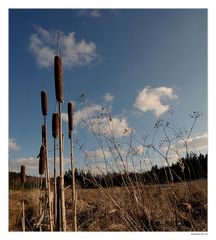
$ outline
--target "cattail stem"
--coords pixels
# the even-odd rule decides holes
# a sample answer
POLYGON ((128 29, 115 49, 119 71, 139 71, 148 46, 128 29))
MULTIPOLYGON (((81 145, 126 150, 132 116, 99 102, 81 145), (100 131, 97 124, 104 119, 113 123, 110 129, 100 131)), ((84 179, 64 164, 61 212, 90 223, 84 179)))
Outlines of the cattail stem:
POLYGON ((62 231, 66 231, 66 224, 65 207, 65 203, 64 186, 64 161, 63 157, 62 140, 62 127, 61 110, 61 104, 62 103, 58 102, 59 108, 59 151, 60 167, 61 185, 61 221, 62 231))
POLYGON ((57 196, 57 210, 56 214, 57 218, 56 225, 56 229, 57 231, 61 231, 62 230, 61 221, 61 178, 59 175, 57 178, 57 190, 56 188, 57 192, 56 194, 57 196))
POLYGON ((54 139, 54 209, 53 207, 54 217, 55 229, 57 229, 57 201, 56 184, 56 138, 58 137, 59 125, 59 120, 58 113, 56 112, 52 114, 52 135, 54 139))
MULTIPOLYGON (((48 209, 49 219, 50 227, 50 231, 53 231, 53 227, 52 220, 53 222, 52 215, 51 205, 50 188, 50 181, 49 172, 48 155, 47 138, 45 137, 44 143, 45 141, 46 155, 46 180, 47 186, 46 186, 48 190, 48 209)), ((44 115, 44 119, 45 133, 46 133, 46 118, 44 115)), ((45 134, 46 137, 47 134, 45 134)))
POLYGON ((60 33, 58 31, 57 38, 57 56, 59 56, 59 43, 60 37, 60 33))
POLYGON ((25 213, 24 198, 24 184, 26 181, 25 169, 25 165, 21 165, 21 175, 22 191, 22 210, 23 214, 22 219, 22 228, 24 232, 25 230, 25 213))
POLYGON ((73 126, 73 105, 71 101, 69 102, 68 103, 68 128, 69 132, 70 146, 71 166, 72 184, 71 183, 72 199, 72 220, 73 230, 76 231, 77 231, 77 227, 76 212, 76 198, 75 173, 75 164, 73 150, 73 140, 72 136, 73 126))
POLYGON ((22 221, 22 227, 24 233, 25 231, 25 212, 24 197, 24 181, 22 184, 22 210, 23 214, 22 221))
POLYGON ((72 132, 70 135, 70 143, 71 159, 71 165, 72 181, 72 186, 71 184, 72 188, 72 214, 73 220, 72 218, 73 226, 74 231, 77 231, 77 221, 76 217, 77 219, 76 206, 76 194, 75 177, 75 164, 73 152, 73 147, 72 132))
MULTIPOLYGON (((41 173, 40 178, 40 194, 39 209, 39 216, 41 216, 42 212, 42 207, 43 209, 42 202, 42 192, 43 184, 42 186, 43 182, 43 178, 41 173)), ((40 230, 41 231, 42 231, 41 224, 39 228, 40 230)))
POLYGON ((57 188, 56 183, 56 140, 54 137, 54 217, 55 227, 57 223, 57 195, 56 186, 57 188))

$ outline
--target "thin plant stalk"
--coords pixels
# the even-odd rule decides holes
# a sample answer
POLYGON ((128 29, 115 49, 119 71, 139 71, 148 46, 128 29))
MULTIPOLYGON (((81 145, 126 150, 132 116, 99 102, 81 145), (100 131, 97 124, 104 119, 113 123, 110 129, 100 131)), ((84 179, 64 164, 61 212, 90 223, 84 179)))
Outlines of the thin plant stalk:
POLYGON ((57 220, 57 196, 56 181, 56 140, 54 137, 54 222, 56 226, 57 220))
POLYGON ((57 218, 56 225, 56 231, 60 231, 62 230, 61 227, 61 178, 59 175, 56 180, 57 188, 56 187, 57 193, 56 191, 57 199, 57 210, 56 214, 57 218))
POLYGON ((77 227, 76 212, 76 198, 75 173, 75 164, 73 150, 73 139, 72 135, 73 129, 73 106, 72 102, 69 102, 68 105, 68 124, 69 134, 70 148, 71 166, 71 174, 72 182, 71 186, 72 198, 72 229, 75 231, 77 231, 77 227))
POLYGON ((58 107, 59 113, 59 150, 60 168, 61 186, 61 225, 62 231, 66 231, 66 224, 65 207, 65 203, 64 186, 64 160, 63 156, 62 139, 62 127, 61 110, 61 104, 59 101, 58 103, 59 109, 58 107))
POLYGON ((24 197, 24 183, 22 183, 22 210, 23 214, 22 219, 22 227, 24 233, 25 231, 25 212, 24 197))
POLYGON ((59 119, 58 115, 56 112, 52 114, 52 134, 54 141, 54 205, 53 209, 54 215, 54 221, 56 231, 57 229, 57 188, 56 183, 57 185, 56 178, 56 139, 58 135, 59 125, 58 127, 59 123, 58 124, 59 119))
POLYGON ((72 214, 73 220, 73 230, 76 231, 77 231, 77 221, 76 204, 76 194, 75 177, 75 164, 73 150, 73 146, 72 133, 70 136, 70 143, 71 159, 71 165, 72 181, 72 186, 71 184, 72 188, 72 210, 73 216, 72 214))
MULTIPOLYGON (((39 216, 41 216, 42 212, 42 208, 43 208, 42 204, 41 200, 42 202, 42 188, 43 178, 41 173, 40 178, 40 194, 39 209, 39 216)), ((42 231, 41 224, 39 228, 40 228, 40 231, 42 231)))
MULTIPOLYGON (((49 172, 48 157, 47 139, 47 137, 45 137, 45 141, 46 153, 46 177, 47 181, 48 197, 48 209, 49 219, 50 231, 53 231, 53 227, 52 220, 53 222, 52 215, 51 204, 50 189, 50 181, 49 172)), ((46 118, 44 115, 44 120, 45 132, 46 130, 46 118)))

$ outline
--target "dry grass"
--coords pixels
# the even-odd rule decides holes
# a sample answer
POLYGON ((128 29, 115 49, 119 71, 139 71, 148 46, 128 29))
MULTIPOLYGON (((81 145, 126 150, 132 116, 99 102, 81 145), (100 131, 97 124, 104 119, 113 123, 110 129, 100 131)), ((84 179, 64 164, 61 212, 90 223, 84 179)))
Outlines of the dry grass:
MULTIPOLYGON (((143 186, 134 188, 126 188, 120 187, 105 189, 78 189, 77 198, 77 211, 78 231, 207 231, 207 180, 200 180, 185 184, 179 183, 172 185, 143 186)), ((21 207, 21 192, 10 192, 10 222, 9 231, 21 231, 21 215, 19 214, 21 207)), ((72 213, 71 190, 67 189, 65 193, 67 225, 67 231, 71 231, 72 227, 72 213)), ((32 214, 37 214, 37 211, 33 210, 33 206, 38 206, 35 202, 39 197, 32 198, 30 193, 24 195, 28 202, 28 208, 31 208, 32 214)), ((33 191, 32 195, 37 195, 40 191, 33 191)))
MULTIPOLYGON (((9 194, 9 231, 22 231, 22 224, 21 220, 22 216, 22 192, 20 191, 10 191, 9 194)), ((36 221, 36 217, 38 216, 39 212, 39 195, 40 191, 38 189, 34 189, 34 190, 25 191, 24 193, 25 205, 25 212, 26 222, 25 227, 26 225, 26 231, 31 231, 33 230, 33 226, 36 221)))

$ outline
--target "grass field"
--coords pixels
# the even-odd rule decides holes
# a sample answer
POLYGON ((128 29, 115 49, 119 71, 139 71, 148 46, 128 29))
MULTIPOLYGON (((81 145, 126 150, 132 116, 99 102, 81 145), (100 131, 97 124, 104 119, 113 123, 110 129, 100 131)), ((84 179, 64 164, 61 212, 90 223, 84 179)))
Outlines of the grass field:
MULTIPOLYGON (((207 180, 199 180, 189 183, 177 183, 173 185, 154 185, 148 186, 144 185, 136 187, 121 187, 109 188, 87 189, 78 189, 77 196, 77 219, 78 231, 207 231, 207 180)), ((22 215, 22 196, 21 191, 9 191, 9 231, 22 231, 21 217, 22 215)), ((24 193, 25 201, 26 231, 34 231, 33 227, 39 216, 39 196, 40 192, 37 190, 27 191, 24 193)), ((71 191, 68 187, 65 192, 66 209, 67 231, 72 231, 71 191)))

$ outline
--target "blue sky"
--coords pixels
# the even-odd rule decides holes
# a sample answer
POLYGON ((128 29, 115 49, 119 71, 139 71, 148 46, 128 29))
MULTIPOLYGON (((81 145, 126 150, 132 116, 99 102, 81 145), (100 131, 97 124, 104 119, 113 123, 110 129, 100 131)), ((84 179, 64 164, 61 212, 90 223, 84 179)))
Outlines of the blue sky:
MULTIPOLYGON (((27 164, 27 174, 38 174, 38 161, 36 157, 40 149, 42 116, 40 106, 40 91, 44 88, 48 91, 49 113, 47 119, 49 130, 51 130, 51 116, 55 108, 55 96, 53 68, 53 57, 56 51, 56 34, 60 31, 60 52, 63 62, 63 79, 64 97, 63 112, 66 112, 67 102, 71 99, 76 105, 75 128, 75 137, 83 147, 85 154, 79 150, 79 146, 75 144, 75 158, 78 167, 93 167, 92 163, 100 165, 101 147, 92 134, 82 123, 83 120, 90 120, 96 125, 97 121, 96 115, 101 113, 102 107, 107 107, 112 117, 112 125, 116 141, 121 144, 122 155, 126 157, 126 147, 132 130, 137 140, 132 142, 133 150, 137 150, 139 154, 134 157, 145 162, 147 149, 142 146, 143 136, 148 133, 150 143, 154 132, 154 123, 159 119, 164 119, 171 122, 176 129, 184 127, 189 130, 193 120, 188 115, 195 111, 200 111, 203 115, 198 119, 188 144, 190 151, 207 153, 207 10, 203 9, 190 10, 183 9, 155 10, 92 10, 9 10, 9 156, 10 170, 19 171, 21 163, 27 164), (86 100, 85 104, 78 101, 81 94, 85 95, 86 100), (174 114, 168 113, 173 109, 174 114)), ((69 169, 69 149, 68 145, 66 115, 63 114, 63 129, 65 136, 65 170, 69 169)), ((110 162, 116 153, 110 154, 107 143, 103 137, 102 144, 107 158, 110 162)), ((107 131, 106 119, 102 117, 100 121, 101 132, 110 135, 107 131)), ((159 164, 163 162, 156 153, 150 152, 153 164, 159 164)), ((156 146, 165 135, 159 130, 155 142, 156 146)), ((48 146, 51 151, 53 140, 49 131, 48 138, 48 146)), ((180 154, 184 154, 181 144, 176 140, 180 154)), ((49 152, 50 164, 52 165, 52 151, 49 152)), ((171 163, 175 157, 170 152, 171 163)), ((98 135, 98 125, 94 130, 98 135)), ((132 157, 126 158, 131 161, 132 157)))

